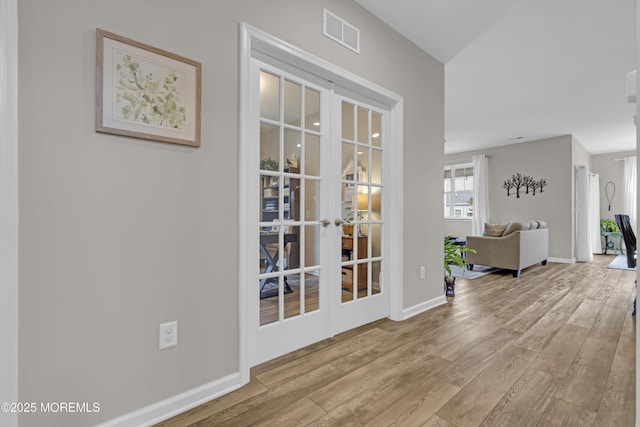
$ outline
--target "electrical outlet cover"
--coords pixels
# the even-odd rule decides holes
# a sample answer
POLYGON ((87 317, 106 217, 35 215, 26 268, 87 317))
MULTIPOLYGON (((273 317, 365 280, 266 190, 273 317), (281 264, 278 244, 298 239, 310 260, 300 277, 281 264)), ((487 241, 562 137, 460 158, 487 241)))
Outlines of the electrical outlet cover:
POLYGON ((159 325, 159 349, 161 350, 177 346, 177 321, 173 321, 171 322, 163 323, 159 325))

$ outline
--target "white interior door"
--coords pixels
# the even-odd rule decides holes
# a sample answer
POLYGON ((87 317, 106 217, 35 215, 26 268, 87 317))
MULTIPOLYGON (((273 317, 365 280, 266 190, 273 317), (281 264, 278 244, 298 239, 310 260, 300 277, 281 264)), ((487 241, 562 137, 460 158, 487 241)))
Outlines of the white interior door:
POLYGON ((387 113, 338 95, 332 90, 266 63, 251 59, 254 125, 251 150, 254 166, 251 196, 256 214, 248 245, 255 249, 253 261, 249 261, 249 268, 254 271, 255 288, 250 291, 250 367, 257 364, 346 330, 389 315, 389 293, 382 282, 384 233, 382 201, 383 187, 382 177, 387 113))
POLYGON ((332 115, 334 123, 332 140, 338 154, 333 160, 340 163, 332 171, 339 186, 339 208, 342 214, 343 224, 341 236, 340 267, 340 295, 332 294, 334 300, 332 317, 334 321, 333 332, 338 333, 389 315, 389 292, 383 280, 385 264, 384 252, 386 231, 383 204, 384 186, 383 180, 386 163, 384 146, 388 136, 388 112, 342 96, 334 95, 332 102, 332 115))
POLYGON ((254 139, 256 144, 253 150, 256 169, 255 182, 256 191, 255 196, 257 216, 253 235, 255 247, 255 290, 252 294, 252 318, 253 337, 250 364, 254 365, 330 336, 328 285, 331 271, 327 263, 330 243, 336 226, 323 221, 330 211, 330 188, 324 177, 328 176, 330 151, 329 124, 329 91, 267 64, 254 60, 252 69, 258 106, 254 123, 259 124, 259 135, 254 139))

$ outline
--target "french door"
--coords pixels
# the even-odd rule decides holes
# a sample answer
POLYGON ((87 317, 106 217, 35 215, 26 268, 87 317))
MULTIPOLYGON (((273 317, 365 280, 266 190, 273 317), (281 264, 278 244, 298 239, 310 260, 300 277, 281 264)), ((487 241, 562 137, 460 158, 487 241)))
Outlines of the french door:
POLYGON ((255 258, 248 261, 256 288, 250 289, 249 362, 251 366, 357 326, 389 315, 389 293, 381 279, 384 266, 383 174, 385 130, 387 126, 387 113, 340 95, 322 83, 309 81, 297 75, 252 58, 251 65, 254 135, 250 152, 255 164, 253 202, 256 218, 249 245, 255 247, 255 258))
POLYGON ((333 333, 338 333, 389 315, 389 290, 384 287, 383 279, 384 258, 383 253, 384 246, 383 187, 383 165, 384 155, 383 142, 388 138, 385 131, 388 127, 388 113, 343 96, 334 94, 332 101, 333 124, 332 147, 339 154, 334 158, 339 163, 332 168, 332 175, 338 184, 339 196, 333 199, 338 201, 343 223, 340 238, 340 283, 330 289, 337 291, 330 296, 335 300, 332 305, 333 333))

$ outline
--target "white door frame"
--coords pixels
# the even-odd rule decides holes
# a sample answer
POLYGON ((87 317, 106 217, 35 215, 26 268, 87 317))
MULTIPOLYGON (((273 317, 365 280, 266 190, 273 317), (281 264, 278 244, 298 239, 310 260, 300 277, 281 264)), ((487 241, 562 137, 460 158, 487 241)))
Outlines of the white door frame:
MULTIPOLYGON (((0 98, 0 295, 0 369, 0 402, 18 402, 18 226, 18 13, 17 0, 1 0, 0 5, 0 53, 0 98)), ((7 426, 18 426, 17 414, 0 414, 7 426)))
POLYGON ((403 195, 402 175, 403 157, 403 98, 330 63, 245 23, 240 23, 240 30, 239 169, 239 320, 240 333, 239 340, 240 372, 242 384, 248 383, 250 379, 249 347, 250 327, 250 293, 255 290, 255 276, 242 268, 251 259, 254 248, 246 244, 250 233, 255 227, 255 218, 247 214, 255 182, 248 179, 250 170, 256 167, 248 148, 252 129, 256 125, 250 122, 252 108, 257 108, 251 103, 250 84, 250 58, 255 57, 267 62, 295 67, 307 75, 326 81, 331 81, 337 87, 385 106, 390 110, 390 144, 388 151, 390 168, 385 186, 387 195, 385 200, 387 253, 384 283, 390 284, 390 318, 397 320, 402 319, 403 299, 403 225, 402 217, 403 195))

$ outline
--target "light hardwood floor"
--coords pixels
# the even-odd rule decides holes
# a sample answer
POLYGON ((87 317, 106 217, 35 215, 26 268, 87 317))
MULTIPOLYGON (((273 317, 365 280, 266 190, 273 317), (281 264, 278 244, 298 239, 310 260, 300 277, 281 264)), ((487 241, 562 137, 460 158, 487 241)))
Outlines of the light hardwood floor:
MULTIPOLYGON (((524 270, 520 279, 513 279, 510 273, 495 273, 472 280, 457 279, 456 296, 446 304, 402 322, 380 320, 252 368, 250 383, 243 388, 159 424, 163 426, 398 426, 609 426, 622 427, 635 426, 635 318, 631 316, 635 272, 607 269, 614 256, 597 256, 593 263, 539 265, 524 270)), ((424 286, 441 286, 439 277, 424 286)))

